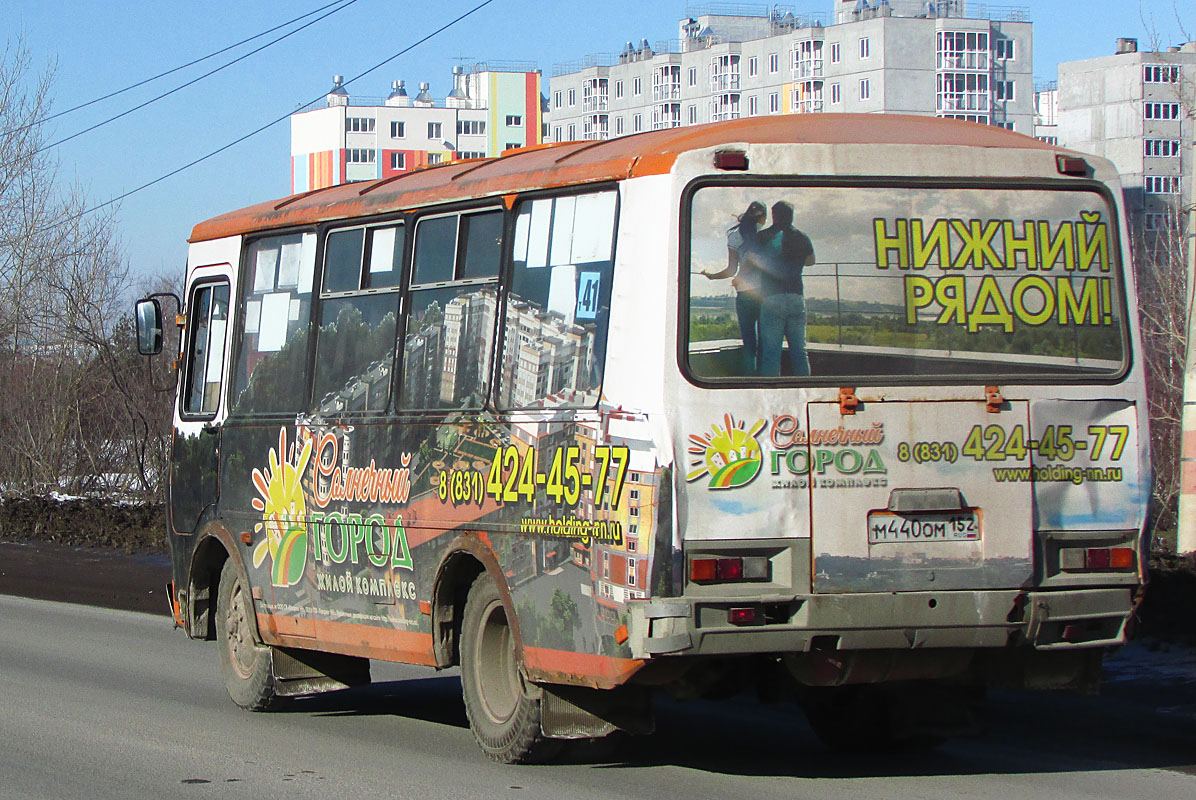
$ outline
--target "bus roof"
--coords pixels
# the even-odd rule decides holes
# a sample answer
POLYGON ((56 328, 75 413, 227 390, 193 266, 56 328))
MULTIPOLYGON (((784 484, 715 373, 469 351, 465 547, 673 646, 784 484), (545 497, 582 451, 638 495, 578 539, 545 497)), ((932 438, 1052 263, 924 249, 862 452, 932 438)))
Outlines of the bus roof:
POLYGON ((203 221, 194 227, 190 241, 195 242, 274 229, 388 213, 448 202, 505 195, 536 189, 589 183, 668 173, 681 153, 723 145, 795 143, 841 144, 846 143, 948 145, 983 147, 1058 150, 1050 144, 994 126, 926 116, 834 113, 768 116, 653 131, 601 141, 566 142, 510 151, 499 157, 453 162, 370 181, 342 184, 251 206, 203 221))

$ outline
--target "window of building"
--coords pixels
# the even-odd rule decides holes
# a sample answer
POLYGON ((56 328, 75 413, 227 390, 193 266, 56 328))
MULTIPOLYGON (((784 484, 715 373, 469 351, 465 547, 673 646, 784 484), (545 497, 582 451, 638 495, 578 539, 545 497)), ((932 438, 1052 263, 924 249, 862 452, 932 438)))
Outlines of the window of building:
POLYGON ((615 118, 615 135, 618 136, 623 135, 624 131, 624 122, 623 117, 619 116, 615 118))
POLYGON ((1144 139, 1145 149, 1144 155, 1147 157, 1178 157, 1180 154, 1180 141, 1176 139, 1144 139))
POLYGON ((840 84, 836 83, 831 85, 831 104, 841 104, 841 91, 840 84))
POLYGON ((997 80, 994 84, 996 99, 1003 101, 1011 101, 1015 100, 1015 82, 1012 80, 997 80))
POLYGON ((1146 119, 1165 120, 1171 120, 1178 119, 1179 115, 1179 103, 1155 102, 1147 102, 1144 108, 1144 115, 1146 119))
POLYGON ((457 131, 458 135, 484 135, 486 132, 486 122, 483 120, 458 120, 457 125, 457 131))
POLYGON ((638 97, 642 95, 642 77, 635 77, 633 80, 633 95, 638 97))
POLYGON ((988 73, 972 72, 940 72, 936 75, 937 87, 937 109, 939 116, 954 115, 960 112, 984 112, 984 122, 988 121, 987 115, 990 109, 989 78, 988 73))
POLYGON ((688 71, 688 86, 693 87, 697 85, 697 71, 696 67, 691 67, 688 71))
POLYGON ((609 580, 610 576, 610 555, 608 551, 603 551, 602 556, 602 572, 603 578, 609 580))
POLYGON ((439 153, 428 153, 428 158, 427 163, 430 165, 435 165, 443 163, 443 154, 439 153))
POLYGON ((487 158, 485 152, 481 151, 459 151, 456 155, 454 160, 466 160, 487 158))
POLYGON ((835 42, 830 44, 830 62, 836 64, 841 62, 841 46, 839 42, 835 42))
POLYGON ((740 84, 740 56, 736 54, 727 54, 713 57, 710 62, 710 83, 711 91, 716 93, 739 90, 740 84))
POLYGON ((791 93, 791 108, 794 113, 821 113, 824 109, 824 96, 823 91, 824 83, 820 80, 805 80, 794 84, 791 93))
POLYGON ((497 307, 497 278, 501 261, 503 213, 499 208, 421 218, 416 225, 411 274, 411 309, 403 342, 403 370, 400 395, 401 409, 479 408, 484 404, 489 386, 491 355, 497 307))
POLYGON ((350 164, 366 164, 375 163, 376 157, 376 151, 372 149, 362 148, 346 148, 346 162, 350 164))
POLYGON ((569 107, 574 107, 576 104, 576 89, 570 88, 568 91, 568 103, 569 107))
POLYGON ((748 116, 754 116, 758 115, 758 97, 754 95, 748 97, 748 116))
POLYGON ((692 125, 697 124, 698 118, 697 105, 688 105, 688 124, 692 125))
MULTIPOLYGON (((626 548, 629 553, 634 553, 638 551, 638 539, 630 536, 626 540, 626 548)), ((633 532, 630 529, 636 527, 634 524, 629 526, 629 533, 633 532)))
POLYGON ((572 123, 568 125, 568 134, 567 141, 576 141, 576 125, 572 123))
POLYGON ((753 56, 748 59, 747 73, 749 77, 758 77, 758 57, 753 56))
POLYGON ((427 125, 427 138, 432 139, 441 139, 443 135, 443 126, 441 122, 429 122, 427 125))
POLYGON ((637 560, 634 558, 629 558, 627 565, 627 586, 637 586, 637 560))
POLYGON ((870 37, 861 37, 858 41, 858 47, 859 57, 861 60, 870 58, 870 37))
POLYGON ((401 152, 391 152, 391 169, 396 170, 402 170, 406 169, 406 162, 405 153, 401 152))
POLYGON ((523 119, 522 115, 506 115, 506 125, 509 127, 522 127, 523 123, 523 119))
POLYGON ((558 90, 554 92, 554 108, 562 108, 562 92, 558 90))
POLYGON ((1011 131, 1015 130, 1015 123, 1011 121, 994 121, 990 123, 990 124, 996 127, 1011 131))
POLYGON ((998 60, 1013 60, 1015 56, 1014 40, 1006 38, 994 38, 993 43, 993 50, 994 58, 998 60))
POLYGON ((821 77, 823 73, 823 42, 819 40, 809 40, 795 41, 791 54, 791 65, 793 76, 799 79, 804 79, 814 77, 821 77))
POLYGON ((561 126, 556 126, 554 129, 553 139, 557 142, 564 141, 562 138, 563 130, 561 126))
POLYGON ((1042 135, 1034 137, 1037 139, 1051 145, 1058 145, 1058 136, 1052 136, 1042 135))
POLYGON ((1147 83, 1175 83, 1179 81, 1179 67, 1174 65, 1144 65, 1144 81, 1147 83))
POLYGON ((499 364, 497 401, 500 408, 530 408, 550 404, 554 407, 593 407, 597 401, 603 374, 613 272, 613 239, 616 210, 616 192, 606 191, 525 201, 517 205, 510 288, 506 304, 502 352, 499 364))
POLYGON ((315 406, 318 413, 329 415, 340 413, 382 413, 388 406, 394 358, 399 304, 398 292, 405 240, 405 226, 392 224, 367 228, 360 227, 330 231, 325 244, 319 327, 316 334, 317 353, 313 377, 315 406))
POLYGON ((317 237, 313 232, 261 238, 250 243, 245 256, 246 272, 241 300, 244 316, 231 402, 234 413, 293 413, 307 409, 307 395, 309 326, 317 237))
POLYGON ((860 80, 859 87, 859 95, 861 100, 865 100, 870 99, 870 79, 865 78, 860 80))
POLYGON ((518 142, 507 142, 504 146, 504 150, 510 150, 519 149, 523 147, 522 143, 518 142))
POLYGON ((773 53, 768 56, 768 66, 770 74, 776 74, 779 70, 779 54, 773 53))
POLYGON ((1180 193, 1180 176, 1165 176, 1151 175, 1145 177, 1145 184, 1144 189, 1147 194, 1176 194, 1180 193))
POLYGON ((642 114, 635 114, 632 119, 633 125, 632 124, 633 133, 637 133, 643 130, 642 118, 642 114))
POLYGON ((227 281, 216 283, 205 283, 194 287, 187 314, 190 323, 186 332, 188 344, 184 389, 181 402, 181 411, 184 416, 214 416, 218 408, 224 367, 225 339, 229 315, 229 285, 227 281))
POLYGON ((617 80, 615 83, 615 99, 622 99, 624 96, 624 86, 622 80, 617 80))
POLYGON ((1179 227, 1179 217, 1176 213, 1158 212, 1146 212, 1143 217, 1145 230, 1152 231, 1177 230, 1179 227))
POLYGON ((778 113, 780 109, 779 94, 775 92, 768 95, 768 113, 773 114, 778 113))
POLYGON ((937 69, 942 70, 988 70, 990 58, 989 45, 989 36, 987 32, 965 31, 938 31, 936 37, 937 69))
POLYGON ((358 132, 369 133, 375 131, 375 119, 371 117, 346 117, 345 124, 345 128, 346 132, 358 132))
POLYGON ((391 138, 405 138, 405 122, 399 121, 392 121, 390 124, 390 132, 391 138))

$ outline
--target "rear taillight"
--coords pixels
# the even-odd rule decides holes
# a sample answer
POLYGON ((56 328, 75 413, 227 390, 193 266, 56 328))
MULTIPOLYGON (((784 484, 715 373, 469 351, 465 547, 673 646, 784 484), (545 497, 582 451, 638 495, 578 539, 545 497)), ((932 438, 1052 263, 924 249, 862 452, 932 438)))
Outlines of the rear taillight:
POLYGON ((690 580, 697 583, 752 581, 767 580, 769 576, 769 558, 761 556, 710 557, 691 557, 690 564, 690 580))
POLYGON ((1122 547, 1093 547, 1091 548, 1064 548, 1059 551, 1060 568, 1065 571, 1102 570, 1130 570, 1136 567, 1136 554, 1132 548, 1122 547))

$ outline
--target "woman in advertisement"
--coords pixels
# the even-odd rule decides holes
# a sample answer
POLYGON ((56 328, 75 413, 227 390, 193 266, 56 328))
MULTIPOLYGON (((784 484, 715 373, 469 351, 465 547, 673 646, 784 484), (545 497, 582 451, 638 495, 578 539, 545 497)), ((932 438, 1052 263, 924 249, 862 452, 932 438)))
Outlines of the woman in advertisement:
POLYGON ((759 228, 767 218, 766 206, 757 201, 752 201, 733 227, 727 231, 727 267, 719 272, 704 270, 700 273, 711 280, 732 277, 732 285, 736 292, 735 308, 743 345, 743 375, 757 375, 760 368, 760 340, 758 328, 761 311, 761 276, 757 267, 757 260, 747 256, 756 248, 759 228))

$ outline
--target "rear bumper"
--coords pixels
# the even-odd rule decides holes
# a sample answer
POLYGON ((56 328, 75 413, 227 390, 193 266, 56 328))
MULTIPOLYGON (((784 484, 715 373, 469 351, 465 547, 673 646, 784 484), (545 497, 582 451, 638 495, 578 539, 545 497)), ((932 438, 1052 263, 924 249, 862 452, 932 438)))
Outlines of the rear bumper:
POLYGON ((1066 649, 1113 646, 1125 642, 1125 626, 1133 610, 1133 586, 1042 591, 1002 590, 755 597, 683 597, 633 601, 629 606, 629 643, 634 657, 731 655, 736 654, 809 652, 815 645, 841 651, 940 648, 1000 648, 1026 644, 1038 649, 1066 649), (755 608, 757 622, 750 625, 731 625, 728 614, 732 608, 755 608))

